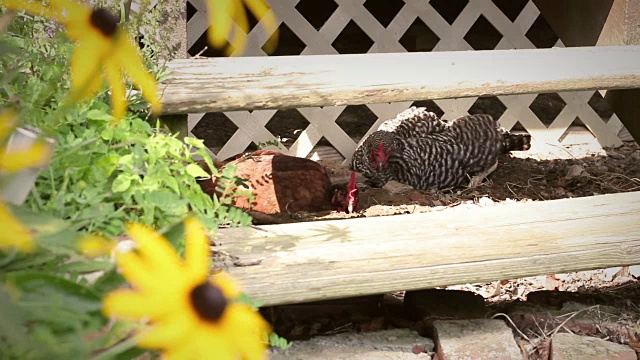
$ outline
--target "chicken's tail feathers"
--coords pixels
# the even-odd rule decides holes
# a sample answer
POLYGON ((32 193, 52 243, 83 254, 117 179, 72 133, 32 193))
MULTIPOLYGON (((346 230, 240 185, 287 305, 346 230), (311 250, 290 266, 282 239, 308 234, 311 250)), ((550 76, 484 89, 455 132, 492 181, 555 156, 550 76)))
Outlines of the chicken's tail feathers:
POLYGON ((527 134, 514 134, 504 130, 502 136, 503 150, 505 154, 511 151, 525 151, 531 149, 531 135, 527 134))

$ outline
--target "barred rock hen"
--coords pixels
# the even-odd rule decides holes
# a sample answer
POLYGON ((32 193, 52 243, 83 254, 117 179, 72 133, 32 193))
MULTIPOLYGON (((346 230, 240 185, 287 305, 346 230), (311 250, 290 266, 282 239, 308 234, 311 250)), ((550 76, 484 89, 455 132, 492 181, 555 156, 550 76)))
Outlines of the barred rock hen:
POLYGON ((417 189, 448 188, 465 185, 474 186, 497 167, 497 159, 500 154, 518 150, 528 150, 530 146, 530 136, 512 134, 499 127, 498 123, 489 115, 472 115, 464 116, 449 122, 441 120, 435 114, 427 112, 425 108, 413 107, 401 113, 394 119, 385 121, 378 130, 366 138, 357 148, 352 158, 351 168, 355 171, 361 172, 373 186, 380 187, 389 181, 394 180, 411 186, 417 189))
MULTIPOLYGON (((357 211, 357 189, 355 185, 355 172, 351 178, 349 184, 342 184, 332 185, 324 167, 312 160, 285 155, 276 151, 260 150, 246 155, 237 155, 223 162, 214 163, 215 167, 222 167, 230 162, 236 165, 236 177, 246 180, 255 197, 253 202, 249 203, 248 199, 243 197, 238 198, 234 201, 234 205, 241 208, 269 214, 284 212, 336 210, 347 212, 357 211)), ((204 192, 210 195, 216 194, 216 179, 198 180, 204 192)), ((203 162, 199 162, 200 166, 211 175, 210 169, 203 162)))

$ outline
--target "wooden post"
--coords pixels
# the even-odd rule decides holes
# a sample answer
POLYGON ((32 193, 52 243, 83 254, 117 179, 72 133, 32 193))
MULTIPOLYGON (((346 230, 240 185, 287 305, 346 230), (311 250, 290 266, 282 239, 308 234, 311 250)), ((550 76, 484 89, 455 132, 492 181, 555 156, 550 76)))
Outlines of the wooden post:
MULTIPOLYGON (((640 0, 533 0, 547 21, 566 46, 605 46, 640 45, 640 0)), ((608 90, 605 98, 635 140, 640 144, 640 90, 608 90)), ((613 57, 612 62, 617 61, 613 57)))

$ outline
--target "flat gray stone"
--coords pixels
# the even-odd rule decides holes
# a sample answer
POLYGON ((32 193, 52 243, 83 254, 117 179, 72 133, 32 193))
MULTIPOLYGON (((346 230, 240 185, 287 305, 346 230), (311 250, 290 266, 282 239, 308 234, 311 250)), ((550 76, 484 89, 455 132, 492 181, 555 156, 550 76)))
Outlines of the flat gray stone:
POLYGON ((430 356, 426 353, 413 354, 412 350, 416 346, 431 352, 434 346, 431 339, 419 336, 416 332, 406 329, 393 329, 383 331, 364 333, 348 333, 317 337, 307 341, 294 341, 292 347, 284 351, 279 349, 271 349, 269 356, 269 360, 279 360, 290 359, 294 360, 321 359, 347 360, 352 359, 393 360, 406 360, 411 359, 430 360, 430 356))
POLYGON ((522 360, 523 357, 511 330, 502 320, 480 319, 460 320, 435 321, 434 326, 437 336, 437 353, 440 360, 483 360, 487 359, 496 360, 522 360))
POLYGON ((628 346, 611 342, 598 338, 578 335, 567 333, 559 333, 553 336, 551 343, 551 359, 556 360, 590 359, 599 360, 637 360, 638 358, 634 350, 628 346))

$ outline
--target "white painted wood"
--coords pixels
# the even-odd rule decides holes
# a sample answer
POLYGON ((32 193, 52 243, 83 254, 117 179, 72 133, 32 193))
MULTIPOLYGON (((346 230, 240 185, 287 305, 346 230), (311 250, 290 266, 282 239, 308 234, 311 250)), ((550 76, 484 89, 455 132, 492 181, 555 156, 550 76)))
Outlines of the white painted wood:
POLYGON ((220 229, 215 248, 239 257, 241 263, 263 259, 259 265, 242 267, 229 266, 227 270, 239 280, 246 294, 269 305, 310 301, 404 290, 421 289, 447 285, 489 281, 625 265, 640 264, 640 192, 506 205, 489 208, 461 208, 422 214, 263 226, 254 228, 220 229))
MULTIPOLYGON (((363 5, 365 0, 336 0, 338 7, 321 28, 315 29, 295 8, 301 0, 279 0, 270 2, 278 24, 287 26, 306 46, 301 55, 338 54, 331 45, 350 21, 354 21, 374 42, 368 53, 405 52, 399 41, 416 19, 420 19, 441 39, 434 51, 445 51, 473 50, 464 38, 475 21, 482 15, 503 34, 503 38, 495 49, 531 49, 535 47, 525 35, 540 13, 532 1, 528 2, 515 21, 511 22, 491 0, 471 0, 453 24, 448 24, 427 0, 405 0, 405 5, 387 27, 382 27, 363 5)), ((323 135, 348 159, 356 143, 345 134, 339 136, 334 132, 338 130, 332 124, 345 107, 341 106, 320 122, 316 110, 303 114, 311 124, 303 132, 298 141, 286 152, 291 155, 306 157, 323 135)), ((548 132, 528 107, 536 96, 522 95, 510 95, 508 109, 499 121, 508 128, 519 120, 534 137, 558 144, 559 137, 567 131, 564 121, 560 121, 548 132), (516 113, 526 117, 517 119, 513 117, 516 113)), ((189 0, 198 11, 188 23, 189 45, 193 44, 208 28, 202 0, 189 0)), ((434 101, 449 117, 466 114, 476 97, 456 100, 444 99, 434 101)), ((261 48, 271 34, 267 34, 259 24, 247 35, 248 45, 244 55, 261 56, 265 55, 261 48)), ((591 124, 590 128, 603 145, 614 146, 620 144, 616 136, 620 131, 615 121, 609 125, 591 124)), ((255 124, 248 124, 239 127, 238 133, 228 141, 241 141, 241 143, 224 145, 227 150, 243 148, 256 132, 251 130, 255 124)), ((402 111, 398 104, 380 104, 367 106, 375 113, 386 114, 402 111)), ((579 105, 572 101, 566 116, 574 114, 579 105)), ((380 117, 368 132, 374 131, 385 118, 380 117)), ((239 92, 229 96, 243 97, 239 92)), ((328 111, 328 106, 317 111, 328 111)))
POLYGON ((176 60, 169 63, 170 78, 160 87, 165 114, 213 111, 221 111, 376 103, 428 99, 441 99, 487 95, 506 95, 526 93, 628 88, 640 88, 640 46, 596 47, 458 52, 404 53, 342 55, 328 55, 244 58, 227 58, 176 60))

